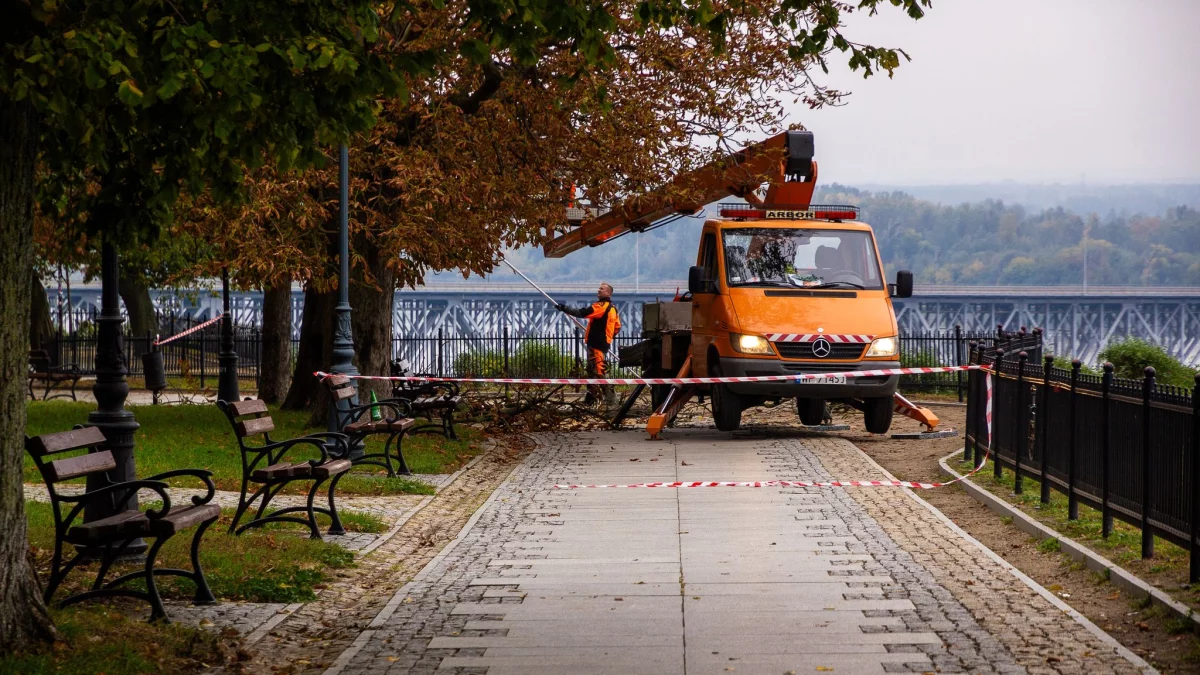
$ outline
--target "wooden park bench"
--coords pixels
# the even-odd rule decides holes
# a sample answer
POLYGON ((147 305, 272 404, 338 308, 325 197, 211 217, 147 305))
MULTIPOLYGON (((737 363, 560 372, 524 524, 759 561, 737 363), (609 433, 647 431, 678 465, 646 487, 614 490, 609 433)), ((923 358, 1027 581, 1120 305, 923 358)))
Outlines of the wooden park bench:
POLYGON ((326 515, 332 520, 327 533, 334 535, 345 534, 336 508, 335 493, 339 480, 351 467, 351 461, 345 457, 350 447, 345 436, 338 433, 318 433, 274 442, 268 434, 276 428, 264 401, 254 399, 234 402, 218 401, 217 405, 227 416, 237 437, 242 459, 242 478, 238 507, 229 531, 238 535, 252 527, 259 527, 271 522, 291 522, 307 526, 313 539, 322 539, 316 518, 317 512, 326 515), (305 506, 286 507, 268 511, 271 500, 288 484, 297 481, 312 481, 305 506), (327 493, 328 508, 313 506, 316 496, 325 480, 330 480, 327 493), (300 460, 285 457, 299 447, 306 447, 312 458, 300 460), (240 520, 258 502, 254 518, 239 527, 240 520), (263 436, 260 445, 246 442, 257 436, 263 436), (331 452, 327 446, 330 440, 335 450, 331 452), (290 515, 302 513, 304 517, 290 515), (251 494, 251 485, 256 486, 251 494))
POLYGON ((76 388, 82 373, 76 364, 55 364, 51 355, 47 350, 41 349, 29 350, 28 390, 31 400, 37 400, 35 392, 35 382, 45 386, 41 400, 46 400, 69 397, 73 400, 77 400, 76 388), (69 383, 69 394, 61 393, 50 396, 50 392, 56 387, 69 383))
MULTIPOLYGON (((415 425, 409 401, 395 399, 386 399, 381 401, 357 405, 348 405, 338 413, 338 430, 349 437, 351 446, 356 446, 370 435, 387 435, 382 453, 366 453, 354 460, 354 465, 372 465, 386 469, 388 477, 412 474, 402 453, 403 434, 415 425), (379 411, 381 419, 372 419, 370 411, 374 408, 379 411), (397 471, 393 466, 392 444, 395 448, 394 456, 399 466, 397 471)), ((357 389, 349 377, 337 374, 326 376, 323 381, 335 403, 352 400, 357 394, 357 389)))
POLYGON ((90 589, 72 595, 57 603, 61 607, 96 597, 127 596, 142 599, 151 605, 151 621, 167 618, 155 579, 162 576, 182 576, 196 585, 194 600, 195 604, 212 604, 216 602, 206 581, 199 559, 199 547, 204 533, 220 516, 220 508, 211 502, 216 492, 210 471, 198 469, 180 469, 133 481, 111 482, 105 473, 118 468, 111 451, 97 449, 106 439, 98 427, 82 427, 75 430, 26 438, 25 447, 39 469, 48 490, 55 521, 55 542, 50 577, 43 594, 47 605, 64 579, 85 558, 99 556, 99 571, 90 589), (164 543, 177 533, 196 527, 191 544, 192 570, 155 567, 156 556, 164 543), (143 569, 104 582, 110 568, 137 539, 154 539, 147 550, 143 569), (193 495, 188 505, 173 505, 165 479, 188 475, 200 479, 207 489, 207 495, 193 495), (102 486, 78 494, 61 492, 59 483, 93 475, 105 476, 102 486), (114 515, 88 522, 74 523, 84 508, 97 502, 117 505, 114 515), (162 505, 144 510, 128 507, 137 490, 149 490, 158 494, 162 505), (76 554, 64 563, 64 544, 76 546, 76 554), (143 579, 146 590, 126 587, 127 582, 143 579), (52 459, 55 455, 82 450, 89 452, 68 457, 52 459))
MULTIPOLYGON (((413 413, 426 418, 430 423, 416 428, 410 433, 440 433, 450 440, 458 440, 454 425, 454 415, 462 399, 458 385, 454 382, 438 381, 423 382, 411 381, 395 381, 392 391, 393 398, 409 401, 413 413), (434 423, 435 415, 439 421, 434 423)), ((393 377, 414 376, 411 372, 406 371, 398 362, 393 362, 391 372, 393 377)))

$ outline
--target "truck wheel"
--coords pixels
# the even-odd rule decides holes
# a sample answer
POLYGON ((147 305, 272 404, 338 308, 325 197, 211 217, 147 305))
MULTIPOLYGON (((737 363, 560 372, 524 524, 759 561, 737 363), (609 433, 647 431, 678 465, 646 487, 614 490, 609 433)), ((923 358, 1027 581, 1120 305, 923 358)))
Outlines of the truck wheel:
POLYGON ((716 427, 719 431, 730 432, 737 430, 740 425, 743 408, 743 402, 739 396, 728 389, 728 385, 714 384, 712 388, 711 398, 713 415, 716 427))
POLYGON ((866 429, 869 433, 884 434, 889 430, 892 421, 894 406, 892 397, 864 398, 863 416, 866 429))
POLYGON ((797 398, 796 403, 798 415, 802 423, 809 426, 818 426, 824 423, 826 415, 826 402, 822 399, 815 399, 797 398))

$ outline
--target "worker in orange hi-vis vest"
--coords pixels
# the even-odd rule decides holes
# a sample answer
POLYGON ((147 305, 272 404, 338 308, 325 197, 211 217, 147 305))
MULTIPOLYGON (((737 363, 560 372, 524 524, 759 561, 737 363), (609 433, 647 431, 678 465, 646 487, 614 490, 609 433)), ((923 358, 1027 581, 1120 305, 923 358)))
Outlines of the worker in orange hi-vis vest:
MULTIPOLYGON (((622 326, 616 309, 612 302, 613 287, 607 283, 601 283, 597 291, 597 302, 580 308, 571 308, 561 303, 556 306, 558 310, 573 316, 588 319, 585 341, 588 351, 587 370, 589 377, 602 378, 606 376, 606 359, 611 343, 622 326)), ((611 404, 613 400, 613 392, 610 386, 593 385, 589 387, 584 403, 590 405, 603 395, 604 400, 611 404)))

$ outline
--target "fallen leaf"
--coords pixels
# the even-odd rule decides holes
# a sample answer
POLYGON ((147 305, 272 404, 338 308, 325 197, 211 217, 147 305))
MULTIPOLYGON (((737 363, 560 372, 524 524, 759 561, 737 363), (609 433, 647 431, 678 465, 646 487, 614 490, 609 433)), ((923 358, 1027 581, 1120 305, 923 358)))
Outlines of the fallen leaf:
POLYGON ((833 667, 822 666, 818 665, 816 668, 817 671, 823 672, 834 671, 833 667))

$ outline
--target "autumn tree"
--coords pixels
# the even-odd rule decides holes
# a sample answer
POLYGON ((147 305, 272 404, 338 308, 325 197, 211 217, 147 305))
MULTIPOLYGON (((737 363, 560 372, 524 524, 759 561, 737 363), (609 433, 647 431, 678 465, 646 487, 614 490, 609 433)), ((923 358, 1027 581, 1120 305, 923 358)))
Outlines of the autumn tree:
MULTIPOLYGON (((895 68, 902 52, 852 43, 841 34, 840 13, 853 9, 845 3, 758 1, 698 10, 701 22, 664 23, 647 30, 643 5, 632 1, 608 3, 612 24, 610 39, 591 54, 549 37, 519 49, 496 49, 493 33, 468 21, 470 3, 454 2, 416 12, 393 24, 382 42, 391 57, 412 52, 445 54, 426 75, 408 78, 409 98, 384 100, 377 125, 351 146, 351 232, 355 273, 351 290, 360 371, 376 375, 385 372, 390 352, 392 296, 397 285, 418 285, 428 270, 456 269, 464 273, 489 273, 503 249, 535 243, 563 224, 563 208, 572 197, 601 206, 660 187, 666 180, 782 127, 787 104, 799 99, 814 107, 840 101, 842 92, 823 87, 810 74, 819 73, 832 53, 845 51, 851 64, 867 73, 895 68)), ((285 407, 302 408, 320 396, 311 372, 328 368, 334 263, 331 257, 336 171, 326 167, 274 188, 291 194, 287 202, 307 205, 297 223, 280 222, 276 200, 262 204, 273 216, 263 237, 263 220, 252 206, 224 242, 232 257, 248 265, 277 264, 273 256, 264 257, 262 241, 285 245, 285 255, 308 284, 299 358, 285 407), (324 227, 312 230, 313 200, 326 206, 324 227)), ((688 186, 680 182, 672 197, 686 199, 688 186)), ((917 3, 894 3, 919 16, 917 3)), ((275 182, 274 172, 255 179, 275 182)), ((210 232, 215 222, 197 224, 210 232)))
POLYGON ((175 200, 182 189, 226 199, 239 195, 244 172, 270 159, 281 167, 306 165, 321 158, 318 148, 371 124, 374 97, 396 91, 399 80, 365 48, 375 36, 375 13, 369 3, 224 3, 219 10, 203 2, 2 0, 0 31, 0 241, 0 430, 0 652, 8 653, 53 636, 53 629, 28 563, 21 481, 25 411, 23 392, 33 254, 32 236, 35 201, 60 222, 64 241, 84 236, 111 244, 152 241, 160 225, 171 220, 175 200))

